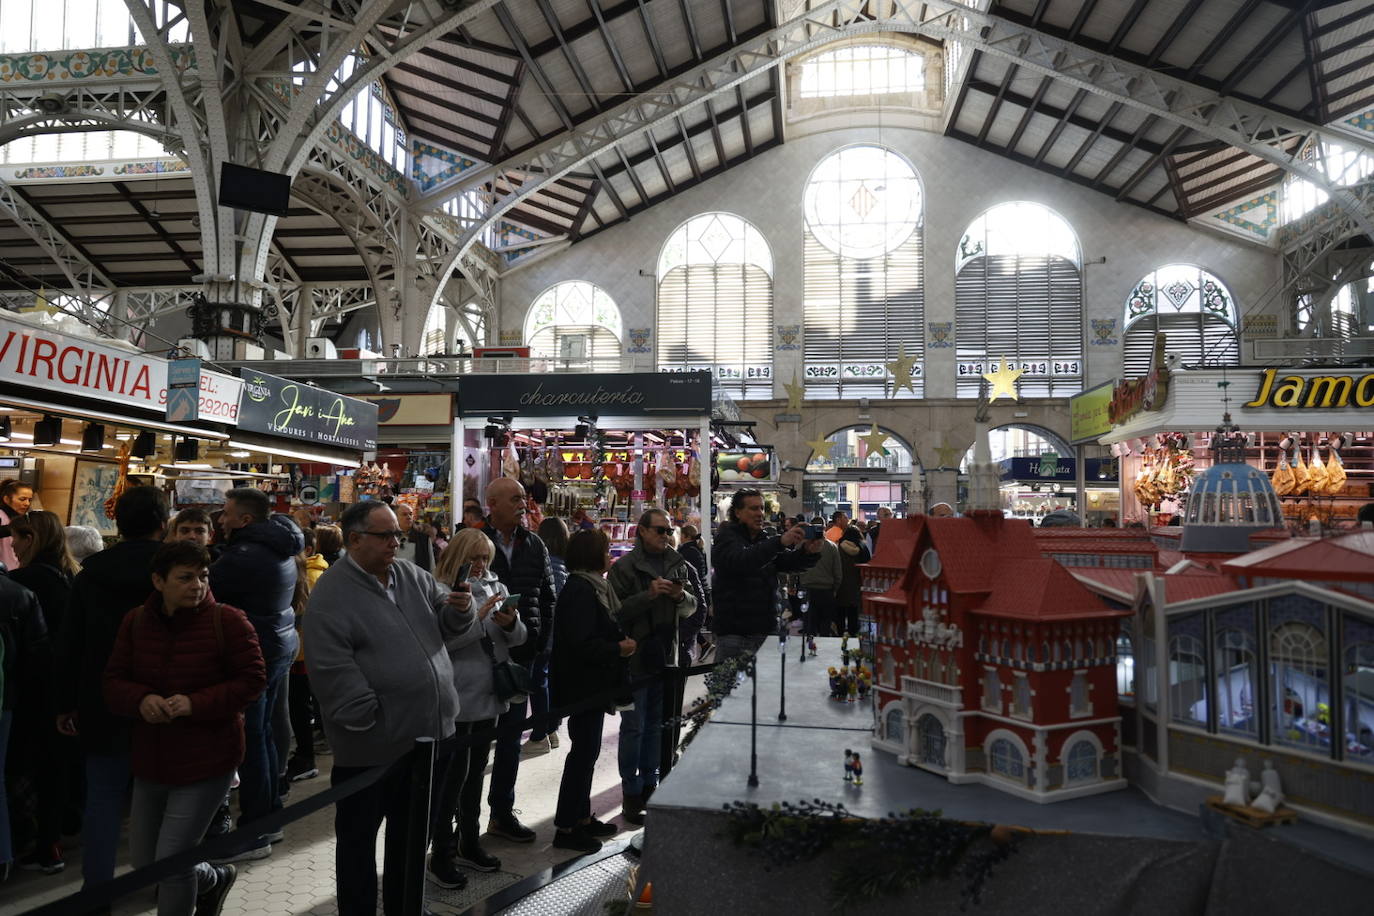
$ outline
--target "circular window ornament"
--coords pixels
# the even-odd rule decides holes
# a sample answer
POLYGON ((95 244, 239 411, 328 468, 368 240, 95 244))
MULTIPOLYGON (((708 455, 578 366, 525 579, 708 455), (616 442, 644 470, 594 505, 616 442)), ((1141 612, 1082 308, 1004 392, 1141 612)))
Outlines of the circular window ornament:
POLYGON ((922 555, 920 561, 920 566, 921 570, 926 577, 932 581, 938 578, 942 570, 942 564, 939 556, 937 552, 934 548, 928 548, 922 555))
POLYGON ((819 243, 840 256, 863 260, 881 256, 897 248, 908 239, 920 224, 922 208, 921 189, 914 171, 906 160, 890 150, 875 146, 855 146, 843 149, 826 158, 813 171, 805 193, 804 204, 807 226, 819 243))

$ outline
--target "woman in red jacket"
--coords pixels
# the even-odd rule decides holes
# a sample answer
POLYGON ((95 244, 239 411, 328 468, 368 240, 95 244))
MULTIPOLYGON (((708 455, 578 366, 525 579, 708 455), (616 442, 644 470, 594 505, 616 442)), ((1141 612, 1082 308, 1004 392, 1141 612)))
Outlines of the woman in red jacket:
MULTIPOLYGON (((263 691, 267 674, 254 629, 241 610, 216 603, 208 585, 209 552, 187 541, 162 545, 153 558, 152 584, 156 590, 144 605, 125 616, 105 673, 105 697, 112 713, 137 719, 133 729, 131 768, 135 779, 130 824, 132 861, 135 869, 193 847, 201 840, 244 754, 243 709, 263 691)), ((157 916, 217 916, 236 874, 233 867, 200 863, 193 869, 166 879, 159 884, 157 916)))

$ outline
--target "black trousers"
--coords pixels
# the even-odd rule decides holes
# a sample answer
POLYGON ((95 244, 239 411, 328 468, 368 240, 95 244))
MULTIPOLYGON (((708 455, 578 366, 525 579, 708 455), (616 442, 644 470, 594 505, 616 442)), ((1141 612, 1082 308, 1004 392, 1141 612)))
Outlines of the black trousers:
MULTIPOLYGON (((476 842, 480 834, 480 810, 485 771, 493 743, 488 740, 466 747, 457 747, 450 759, 438 791, 433 829, 432 850, 442 853, 450 853, 463 842, 470 843, 476 842)), ((458 740, 489 729, 496 723, 495 719, 470 722, 457 722, 455 736, 458 740)))
POLYGON ((808 609, 806 617, 805 630, 808 635, 821 636, 832 636, 832 629, 837 622, 834 596, 826 591, 818 589, 808 590, 808 609))
MULTIPOLYGON (((386 824, 382 879, 383 910, 386 916, 402 916, 406 839, 410 826, 409 800, 410 784, 408 758, 402 758, 377 783, 338 802, 336 806, 336 889, 340 916, 375 916, 378 885, 375 853, 377 834, 384 820, 386 824)), ((338 785, 365 772, 369 768, 336 766, 331 772, 331 785, 338 785)))
POLYGON ((598 708, 573 714, 565 721, 571 748, 566 758, 559 791, 554 822, 557 828, 570 830, 591 816, 590 797, 595 767, 600 751, 605 712, 598 708))
POLYGON ((307 674, 292 672, 289 676, 289 687, 288 700, 291 729, 295 737, 295 758, 313 764, 315 759, 313 730, 311 724, 314 701, 307 674))

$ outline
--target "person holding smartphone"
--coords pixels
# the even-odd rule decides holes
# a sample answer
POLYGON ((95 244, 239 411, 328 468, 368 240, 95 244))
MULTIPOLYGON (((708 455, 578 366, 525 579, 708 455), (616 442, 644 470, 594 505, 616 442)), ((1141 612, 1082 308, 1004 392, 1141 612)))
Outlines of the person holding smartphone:
MULTIPOLYGON (((468 584, 481 626, 447 643, 460 703, 455 732, 458 736, 489 730, 512 705, 495 694, 492 664, 510 659, 510 648, 524 644, 529 633, 518 613, 519 595, 512 595, 490 568, 495 546, 481 529, 461 529, 442 553, 435 570, 435 578, 448 585, 468 584)), ((486 852, 480 844, 480 813, 485 771, 492 746, 491 739, 458 750, 440 786, 427 877, 433 883, 446 888, 463 888, 468 881, 457 865, 488 873, 500 868, 500 859, 486 852)))
POLYGON ((691 617, 696 609, 699 586, 688 587, 697 580, 691 565, 671 546, 673 530, 667 515, 662 509, 648 509, 637 522, 635 548, 612 565, 608 579, 620 603, 616 617, 625 634, 636 641, 638 648, 630 658, 630 675, 633 680, 649 675, 666 675, 634 691, 634 708, 620 711, 619 767, 623 794, 623 817, 632 824, 643 823, 645 803, 657 786, 663 761, 661 742, 666 676, 679 666, 678 621, 691 617))

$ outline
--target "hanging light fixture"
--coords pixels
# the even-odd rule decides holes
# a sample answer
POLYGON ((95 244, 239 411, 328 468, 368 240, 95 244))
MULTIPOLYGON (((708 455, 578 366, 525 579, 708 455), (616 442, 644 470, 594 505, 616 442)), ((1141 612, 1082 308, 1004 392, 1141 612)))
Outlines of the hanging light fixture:
POLYGON ((174 452, 176 462, 190 462, 198 460, 198 440, 187 438, 176 444, 174 452))
POLYGON ((91 422, 87 424, 82 437, 81 451, 87 453, 99 452, 104 448, 105 428, 103 424, 91 422))
POLYGON ((37 447, 57 445, 61 438, 61 428, 62 422, 60 418, 45 414, 43 419, 34 424, 33 439, 33 445, 37 447))
POLYGON ((154 456, 157 451, 156 435, 152 431, 143 430, 137 435, 130 453, 135 457, 147 459, 154 456))

